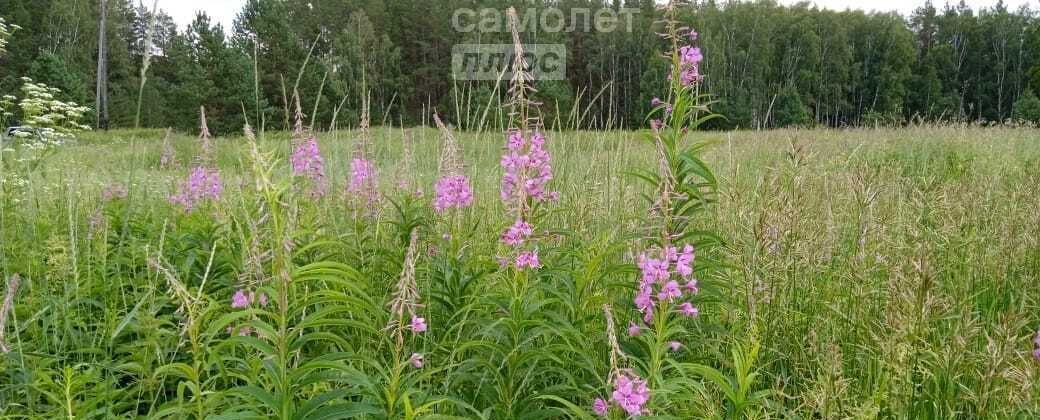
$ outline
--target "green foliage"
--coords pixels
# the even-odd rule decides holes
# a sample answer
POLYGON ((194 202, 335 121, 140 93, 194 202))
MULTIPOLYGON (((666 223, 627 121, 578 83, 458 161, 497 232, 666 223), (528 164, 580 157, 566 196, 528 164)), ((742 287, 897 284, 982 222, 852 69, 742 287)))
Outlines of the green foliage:
MULTIPOLYGON (((1040 91, 1040 63, 1031 69, 1029 73, 1029 86, 1034 93, 1040 91)), ((1037 30, 1038 34, 1040 34, 1040 30, 1037 30)))
POLYGON ((798 92, 793 88, 784 88, 777 97, 774 112, 775 113, 774 124, 781 127, 799 127, 811 124, 812 120, 809 110, 803 102, 798 92))
POLYGON ((1027 90, 1023 96, 1019 100, 1015 102, 1013 110, 1012 118, 1021 121, 1036 123, 1040 124, 1040 98, 1037 97, 1032 90, 1027 90))
MULTIPOLYGON (((786 6, 774 2, 693 2, 680 8, 678 19, 701 32, 708 78, 703 89, 717 100, 728 119, 714 121, 705 127, 712 128, 767 128, 775 122, 773 99, 794 88, 810 117, 806 120, 797 112, 796 124, 819 124, 833 127, 905 123, 910 121, 1004 121, 1011 117, 1013 104, 1030 87, 1040 91, 1040 33, 1033 10, 1008 10, 1004 5, 975 10, 956 4, 936 10, 930 3, 907 16, 857 11, 834 11, 801 4, 786 6)), ((487 107, 485 99, 505 96, 492 85, 452 80, 451 46, 466 43, 511 43, 504 32, 457 32, 451 24, 454 10, 502 9, 509 2, 460 0, 359 1, 247 0, 232 28, 218 28, 204 13, 188 27, 176 28, 169 16, 159 13, 153 47, 156 52, 145 89, 141 121, 148 127, 174 127, 187 132, 198 128, 191 118, 201 105, 210 110, 216 134, 234 134, 243 122, 243 107, 258 128, 286 128, 295 86, 300 94, 308 121, 323 129, 332 126, 334 118, 340 127, 358 124, 363 97, 370 97, 374 125, 385 122, 419 124, 427 118, 421 110, 433 107, 442 110, 449 122, 464 129, 479 125, 487 107)), ((579 11, 576 31, 522 33, 524 41, 566 45, 568 78, 544 87, 545 112, 554 111, 559 101, 559 115, 545 115, 551 125, 558 117, 566 128, 636 127, 645 125, 647 105, 665 88, 662 77, 668 73, 655 58, 668 48, 655 35, 662 11, 651 1, 625 2, 640 11, 631 15, 631 27, 623 17, 620 31, 602 32, 579 11)), ((4 60, 0 61, 0 95, 15 93, 24 75, 60 88, 78 103, 94 99, 99 1, 0 0, 5 17, 26 27, 10 40, 4 60)), ((130 0, 108 0, 107 43, 111 122, 116 126, 133 127, 145 30, 152 18, 146 6, 130 0)), ((526 6, 536 22, 548 6, 574 17, 575 10, 600 7, 601 3, 587 1, 537 3, 526 6)))
POLYGON ((91 96, 87 91, 88 81, 80 79, 83 74, 72 71, 60 56, 52 53, 43 53, 30 65, 27 76, 38 83, 42 83, 57 89, 70 100, 80 103, 85 103, 89 101, 91 96))

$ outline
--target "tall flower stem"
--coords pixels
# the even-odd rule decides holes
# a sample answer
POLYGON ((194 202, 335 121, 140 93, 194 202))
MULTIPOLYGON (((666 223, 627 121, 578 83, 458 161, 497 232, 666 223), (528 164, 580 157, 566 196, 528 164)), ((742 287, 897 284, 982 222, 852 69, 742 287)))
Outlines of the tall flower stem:
POLYGON ((126 184, 128 191, 127 210, 127 214, 124 218, 120 236, 120 246, 125 242, 129 229, 129 222, 132 218, 134 204, 134 200, 131 199, 135 190, 135 184, 137 168, 137 138, 140 127, 140 119, 143 100, 143 93, 147 80, 147 74, 151 61, 151 51, 156 21, 158 0, 154 0, 145 39, 142 66, 139 74, 140 80, 134 122, 134 131, 131 137, 129 149, 131 156, 130 167, 126 184))

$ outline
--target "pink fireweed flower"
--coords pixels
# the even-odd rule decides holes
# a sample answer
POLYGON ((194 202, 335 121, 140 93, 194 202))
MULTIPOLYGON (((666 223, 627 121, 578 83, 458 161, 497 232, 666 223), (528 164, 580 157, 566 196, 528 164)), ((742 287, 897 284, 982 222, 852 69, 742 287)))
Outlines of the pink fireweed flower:
POLYGON ((676 281, 669 281, 662 287, 658 294, 658 301, 670 301, 674 299, 678 298, 682 296, 682 292, 679 285, 676 281))
POLYGON ((215 201, 219 200, 223 190, 222 178, 217 170, 200 166, 193 169, 188 179, 179 186, 178 192, 170 197, 169 201, 174 204, 182 206, 185 211, 192 211, 197 205, 206 200, 211 200, 215 201))
POLYGON ((533 229, 530 224, 521 219, 517 219, 512 226, 511 226, 501 235, 501 241, 505 244, 511 246, 517 246, 523 244, 525 240, 533 234, 533 229))
MULTIPOLYGON (((660 250, 659 256, 653 256, 643 253, 637 259, 636 264, 641 273, 637 292, 633 301, 637 309, 643 316, 643 320, 648 323, 653 319, 655 306, 660 305, 660 309, 667 311, 670 305, 685 294, 695 295, 698 291, 696 279, 690 279, 685 285, 681 286, 679 280, 693 275, 694 248, 687 244, 681 251, 675 247, 666 247, 660 250)), ((684 305, 680 306, 679 311, 689 316, 696 308, 689 309, 684 305)))
POLYGON ((250 300, 247 294, 242 290, 237 290, 232 297, 232 302, 231 307, 235 309, 240 309, 248 307, 250 304, 250 300))
MULTIPOLYGON (((704 58, 701 49, 698 47, 688 45, 680 47, 678 52, 679 58, 679 68, 678 70, 682 86, 690 86, 702 80, 703 76, 700 73, 700 65, 704 58)), ((692 30, 690 34, 695 34, 692 30)))
POLYGON ((604 399, 600 398, 596 398, 593 403, 593 411, 596 415, 601 416, 605 416, 608 412, 609 408, 608 404, 604 399))
POLYGON ((639 325, 634 322, 630 322, 628 328, 628 335, 631 337, 636 337, 640 335, 642 330, 642 329, 639 325))
POLYGON ((679 312, 688 317, 697 317, 699 314, 699 309, 694 306, 689 302, 683 302, 679 307, 679 312))
POLYGON ((669 349, 673 352, 678 352, 682 347, 682 343, 681 343, 677 341, 671 341, 668 343, 669 349))
POLYGON ((473 194, 469 179, 463 175, 452 175, 443 177, 436 183, 435 189, 434 209, 438 214, 452 208, 461 209, 470 207, 473 202, 473 194))
POLYGON ((524 200, 529 199, 539 202, 551 201, 553 194, 546 189, 547 183, 553 179, 550 154, 544 149, 545 139, 544 134, 535 131, 527 142, 519 131, 511 131, 507 139, 507 147, 508 151, 502 158, 500 163, 504 170, 501 188, 501 198, 512 211, 525 207, 524 200))
POLYGON ((670 263, 676 262, 678 258, 678 251, 676 247, 664 247, 662 259, 670 263))
POLYGON ((507 138, 507 149, 513 152, 519 152, 524 144, 524 139, 519 131, 512 131, 507 138))
POLYGON ((316 137, 312 137, 307 140, 295 146, 291 158, 293 175, 309 178, 313 182, 314 188, 312 194, 317 197, 324 196, 327 190, 327 180, 325 174, 324 161, 321 155, 316 137))
POLYGON ((692 294, 690 295, 695 295, 699 294, 698 281, 697 279, 691 279, 684 287, 687 293, 692 294))
POLYGON ((374 213, 378 208, 379 194, 377 178, 377 171, 373 162, 365 157, 356 157, 352 159, 350 178, 347 187, 347 196, 356 199, 355 204, 369 213, 374 213))
POLYGON ((258 303, 262 306, 266 306, 268 301, 267 294, 260 292, 262 293, 257 294, 251 291, 249 294, 249 299, 250 303, 258 303))
POLYGON ((675 259, 675 266, 676 270, 682 277, 686 278, 690 277, 693 273, 692 265, 695 257, 694 248, 688 244, 684 246, 682 253, 675 259))
POLYGON ((366 159, 360 158, 356 158, 352 160, 350 184, 349 185, 349 191, 354 192, 360 192, 374 182, 376 174, 375 168, 372 162, 366 159))
POLYGON ((247 308, 257 303, 261 306, 266 306, 268 302, 268 298, 266 294, 262 292, 258 294, 252 291, 247 292, 243 289, 238 289, 232 297, 232 308, 237 309, 247 308))
POLYGON ((422 333, 427 331, 427 325, 424 318, 415 316, 413 314, 410 325, 410 330, 414 333, 422 333))
POLYGON ((420 370, 423 366, 424 362, 424 358, 422 354, 417 353, 413 353, 409 359, 409 363, 415 368, 420 370))
POLYGON ((649 400, 649 391, 645 381, 633 373, 625 374, 618 374, 615 379, 614 390, 612 394, 612 400, 626 412, 630 415, 635 416, 643 413, 643 407, 649 400))
POLYGON ((666 116, 671 114, 673 110, 672 105, 663 101, 656 97, 654 97, 651 102, 651 106, 656 109, 663 109, 666 116))
POLYGON ((667 260, 661 259, 648 258, 644 253, 639 258, 637 264, 642 274, 642 285, 652 285, 666 280, 670 277, 669 264, 667 260))
POLYGON ((652 311, 654 305, 653 296, 653 288, 649 285, 641 287, 634 300, 635 305, 640 312, 644 313, 648 311, 652 311))
POLYGON ((700 81, 703 77, 699 72, 699 68, 694 66, 684 70, 680 74, 680 79, 681 83, 685 86, 689 86, 700 81))
POLYGON ((698 65, 703 60, 703 56, 699 47, 689 46, 680 47, 679 53, 680 59, 680 63, 684 65, 698 65))
POLYGON ((516 260, 516 267, 521 270, 525 268, 540 268, 541 266, 538 255, 536 251, 525 251, 517 255, 516 260))

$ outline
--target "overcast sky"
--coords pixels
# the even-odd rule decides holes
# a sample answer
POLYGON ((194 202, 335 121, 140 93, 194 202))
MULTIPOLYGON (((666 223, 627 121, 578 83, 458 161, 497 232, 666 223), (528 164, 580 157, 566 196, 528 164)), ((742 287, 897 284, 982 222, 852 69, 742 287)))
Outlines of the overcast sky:
MULTIPOLYGON (((197 11, 203 10, 216 21, 224 25, 224 29, 230 33, 232 22, 246 0, 159 0, 159 7, 172 16, 177 24, 182 28, 192 21, 197 11)), ((816 0, 812 2, 821 7, 842 10, 850 7, 871 10, 888 11, 895 10, 904 14, 908 14, 925 2, 922 0, 816 0)), ((1024 4, 1029 4, 1032 9, 1040 9, 1040 0, 1004 0, 1010 9, 1014 9, 1024 4)), ((975 8, 994 6, 998 0, 965 0, 969 5, 975 8)), ((945 4, 945 0, 933 0, 934 4, 940 8, 945 4)), ((784 4, 797 4, 797 0, 779 0, 784 4)), ((953 4, 959 0, 953 0, 953 4)))

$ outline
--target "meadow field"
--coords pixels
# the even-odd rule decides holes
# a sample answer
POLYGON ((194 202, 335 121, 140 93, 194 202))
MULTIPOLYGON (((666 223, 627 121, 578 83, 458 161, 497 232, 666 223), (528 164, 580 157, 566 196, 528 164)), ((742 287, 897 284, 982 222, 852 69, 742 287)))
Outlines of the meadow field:
POLYGON ((646 132, 546 132, 545 146, 552 158, 554 199, 538 204, 536 264, 514 267, 502 242, 514 218, 500 197, 506 136, 500 132, 456 133, 461 172, 472 180, 472 206, 434 212, 434 184, 443 170, 444 135, 435 128, 373 128, 370 149, 378 192, 362 204, 348 183, 360 133, 351 129, 315 135, 324 162, 325 195, 307 191, 314 179, 294 175, 290 134, 269 132, 254 142, 244 137, 205 139, 155 130, 90 132, 55 150, 44 165, 28 169, 31 160, 5 159, 0 218, 0 263, 6 297, 0 319, 0 418, 177 418, 554 419, 629 418, 627 406, 599 406, 598 398, 618 401, 619 376, 644 385, 641 418, 1037 418, 1040 414, 1040 362, 1034 356, 1040 310, 1040 131, 1032 129, 925 126, 899 129, 734 131, 692 133, 707 167, 705 204, 686 222, 696 235, 690 300, 697 312, 643 322, 634 302, 646 250, 655 247, 654 190, 637 173, 661 161, 646 132), (223 188, 188 209, 172 198, 199 162, 221 174, 223 188))

